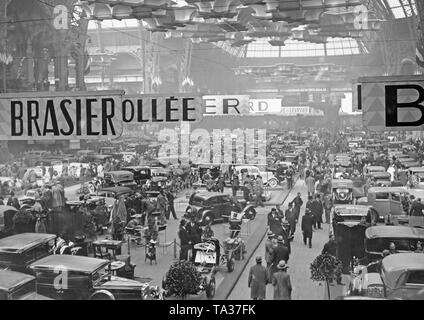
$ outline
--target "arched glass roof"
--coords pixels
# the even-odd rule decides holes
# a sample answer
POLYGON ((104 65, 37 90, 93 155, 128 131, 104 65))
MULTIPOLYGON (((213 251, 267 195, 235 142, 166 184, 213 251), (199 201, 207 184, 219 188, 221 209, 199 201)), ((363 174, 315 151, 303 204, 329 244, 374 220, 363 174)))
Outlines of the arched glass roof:
POLYGON ((351 55, 355 55, 361 53, 357 40, 352 38, 329 38, 327 44, 311 43, 294 40, 288 40, 285 42, 285 46, 273 46, 265 39, 261 39, 251 43, 247 46, 246 57, 249 58, 267 58, 290 57, 313 57, 328 56, 351 55))
POLYGON ((409 17, 413 16, 417 14, 417 10, 415 2, 415 0, 381 0, 383 5, 389 10, 390 10, 393 15, 395 19, 400 19, 409 17))

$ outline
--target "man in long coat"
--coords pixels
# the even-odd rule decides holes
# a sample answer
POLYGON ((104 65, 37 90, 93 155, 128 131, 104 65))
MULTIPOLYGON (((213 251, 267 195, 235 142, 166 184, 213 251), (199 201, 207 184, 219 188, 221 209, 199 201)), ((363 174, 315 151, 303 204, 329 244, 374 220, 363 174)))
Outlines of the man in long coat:
POLYGON ((287 262, 289 259, 289 254, 290 256, 289 250, 284 244, 284 240, 282 236, 278 236, 277 241, 278 243, 277 247, 273 249, 272 256, 271 275, 278 271, 278 267, 277 269, 278 263, 282 260, 283 260, 287 262))
POLYGON ((268 282, 268 276, 266 268, 262 264, 262 256, 258 256, 256 259, 256 264, 250 268, 248 279, 248 286, 251 292, 251 298, 254 300, 264 300, 266 295, 266 286, 268 282))
POLYGON ((298 192, 296 197, 292 200, 293 208, 296 218, 297 221, 299 219, 301 206, 303 205, 303 201, 301 197, 301 193, 299 192, 298 192))
POLYGON ((305 214, 302 219, 302 224, 301 224, 303 235, 303 241, 305 245, 307 244, 307 240, 308 240, 309 248, 312 248, 312 234, 313 232, 312 227, 314 222, 314 218, 311 213, 310 209, 305 209, 305 214))
POLYGON ((287 272, 288 265, 287 267, 286 261, 283 260, 278 263, 277 267, 278 271, 274 274, 272 279, 272 283, 274 287, 274 300, 291 300, 292 287, 290 277, 287 272))
POLYGON ((315 192, 315 181, 314 177, 310 174, 305 180, 305 183, 307 187, 308 192, 308 196, 313 196, 315 192))

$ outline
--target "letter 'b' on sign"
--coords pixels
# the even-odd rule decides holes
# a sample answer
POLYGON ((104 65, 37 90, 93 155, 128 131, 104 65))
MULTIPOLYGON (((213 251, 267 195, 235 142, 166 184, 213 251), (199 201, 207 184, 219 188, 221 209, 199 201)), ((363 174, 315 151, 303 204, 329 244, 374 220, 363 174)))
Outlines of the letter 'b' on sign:
POLYGON ((424 128, 424 76, 392 76, 390 77, 382 77, 362 78, 358 80, 361 85, 361 99, 363 114, 363 123, 366 128, 373 131, 418 131, 424 128))

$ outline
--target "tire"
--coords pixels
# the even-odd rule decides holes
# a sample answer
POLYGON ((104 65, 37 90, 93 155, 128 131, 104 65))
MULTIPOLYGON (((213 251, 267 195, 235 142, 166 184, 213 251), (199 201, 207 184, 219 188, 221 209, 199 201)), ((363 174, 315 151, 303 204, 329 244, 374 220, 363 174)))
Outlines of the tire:
POLYGON ((244 215, 244 217, 245 217, 250 220, 254 220, 256 216, 257 213, 255 209, 254 208, 250 208, 244 215))
POLYGON ((272 179, 269 181, 268 182, 269 187, 274 188, 278 186, 278 180, 276 179, 272 179))
POLYGON ((91 295, 90 300, 115 300, 115 297, 109 291, 103 290, 101 290, 96 292, 91 295))
POLYGON ((90 193, 94 193, 96 192, 96 188, 94 184, 90 183, 88 187, 89 194, 90 193))
POLYGON ((234 271, 235 262, 234 259, 230 258, 228 258, 227 263, 227 271, 230 273, 234 271))
POLYGON ((213 213, 209 212, 205 214, 202 221, 203 225, 206 225, 206 218, 209 217, 211 223, 213 224, 214 222, 214 217, 213 213))
POLYGON ((216 288, 214 287, 216 286, 215 279, 213 278, 211 278, 207 286, 206 291, 206 297, 210 299, 214 297, 216 288))

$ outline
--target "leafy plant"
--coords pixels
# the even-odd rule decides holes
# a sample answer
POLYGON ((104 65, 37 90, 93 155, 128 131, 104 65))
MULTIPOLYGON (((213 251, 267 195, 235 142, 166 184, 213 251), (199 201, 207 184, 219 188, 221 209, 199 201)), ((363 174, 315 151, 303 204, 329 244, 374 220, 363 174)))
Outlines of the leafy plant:
POLYGON ((318 256, 313 262, 310 266, 311 274, 311 280, 318 282, 326 282, 328 292, 329 299, 330 297, 329 283, 334 281, 341 277, 342 273, 342 265, 341 261, 332 255, 327 253, 318 256))
POLYGON ((164 287, 167 291, 169 295, 172 295, 177 297, 184 298, 188 295, 197 294, 200 292, 201 278, 201 274, 197 270, 193 264, 187 261, 182 260, 174 263, 170 268, 166 275, 166 278, 164 282, 164 287))

